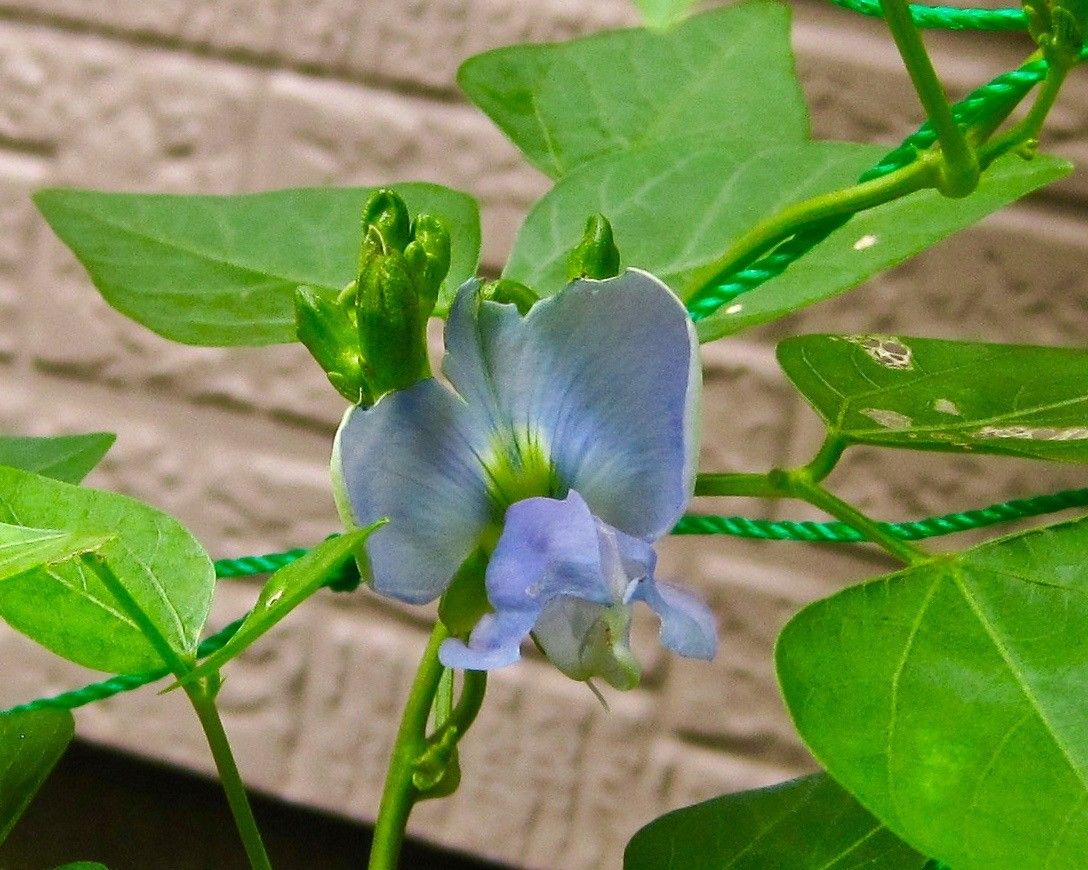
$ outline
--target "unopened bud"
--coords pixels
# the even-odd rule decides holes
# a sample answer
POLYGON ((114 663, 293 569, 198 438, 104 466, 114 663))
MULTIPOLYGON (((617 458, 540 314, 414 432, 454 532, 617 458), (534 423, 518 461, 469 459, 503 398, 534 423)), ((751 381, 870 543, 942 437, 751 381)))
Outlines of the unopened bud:
POLYGON ((509 279, 501 278, 496 280, 485 282, 481 287, 481 294, 484 299, 502 303, 514 304, 520 314, 524 316, 539 299, 535 292, 522 283, 509 279))
POLYGON ((412 240, 404 250, 405 261, 418 289, 422 314, 425 319, 430 316, 436 304, 440 287, 449 270, 451 258, 450 234, 444 222, 438 217, 423 214, 418 216, 412 227, 412 240))
POLYGON ((303 286, 296 289, 295 300, 296 334, 328 376, 329 380, 341 395, 354 404, 369 405, 370 398, 365 382, 355 321, 355 282, 340 293, 323 288, 303 286))
POLYGON ((568 261, 568 278, 573 281, 580 278, 603 279, 611 278, 619 275, 620 256, 614 240, 611 224, 602 214, 596 214, 589 218, 581 241, 570 254, 568 261))
MULTIPOLYGON (((385 249, 403 252, 410 240, 411 227, 410 216, 404 200, 392 189, 379 189, 372 194, 365 204, 362 217, 363 243, 365 248, 373 230, 377 232, 384 244, 385 249)), ((359 272, 363 270, 363 252, 361 252, 359 267, 359 272)))
POLYGON ((363 355, 367 383, 375 400, 388 392, 407 388, 430 375, 426 352, 425 317, 421 312, 418 294, 403 255, 396 250, 386 254, 373 256, 359 275, 357 313, 359 344, 363 355))

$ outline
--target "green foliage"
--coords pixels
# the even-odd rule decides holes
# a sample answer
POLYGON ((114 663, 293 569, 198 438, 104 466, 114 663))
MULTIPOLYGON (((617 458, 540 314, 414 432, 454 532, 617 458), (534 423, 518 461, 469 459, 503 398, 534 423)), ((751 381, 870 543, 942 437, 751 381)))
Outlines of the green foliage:
POLYGON ((81 554, 97 550, 113 539, 112 535, 104 533, 39 529, 4 524, 0 524, 0 583, 31 570, 52 568, 73 560, 81 554))
POLYGON ((271 629, 299 605, 316 592, 346 563, 351 560, 372 533, 385 524, 384 520, 367 527, 357 529, 327 540, 304 556, 272 574, 262 590, 254 607, 228 642, 219 650, 206 658, 172 688, 191 683, 197 679, 214 673, 271 629))
POLYGON ((65 710, 39 710, 35 711, 0 714, 0 844, 4 841, 70 743, 74 732, 74 722, 71 713, 65 710))
POLYGON ((779 345, 778 358, 787 375, 821 415, 832 434, 852 443, 942 451, 1004 454, 1038 459, 1088 462, 1088 353, 1083 349, 1005 345, 884 336, 840 336, 812 335, 788 339, 779 345))
MULTIPOLYGON (((521 229, 503 275, 526 283, 544 296, 558 291, 566 282, 566 255, 582 238, 584 215, 599 212, 610 217, 623 267, 634 266, 650 271, 668 283, 685 301, 703 284, 700 274, 758 222, 799 201, 849 185, 884 154, 884 148, 849 143, 806 142, 754 152, 744 143, 709 144, 687 140, 632 150, 598 160, 565 177, 535 205, 521 229)), ((1013 157, 997 166, 972 196, 953 200, 927 190, 859 215, 779 277, 738 299, 739 308, 727 305, 697 325, 703 342, 765 322, 838 294, 1067 172, 1066 163, 1041 157, 1029 163, 1013 157)))
MULTIPOLYGON (((169 339, 196 345, 256 345, 295 341, 294 294, 299 285, 338 290, 354 279, 361 236, 359 216, 372 188, 311 188, 231 196, 190 196, 114 193, 68 189, 41 190, 34 200, 54 231, 73 250, 106 300, 120 311, 169 339)), ((442 314, 458 285, 474 273, 480 252, 479 209, 469 196, 434 184, 408 183, 393 186, 414 214, 423 211, 442 217, 450 229, 453 247, 451 267, 437 303, 442 314)))
POLYGON ((117 437, 111 433, 91 433, 86 434, 46 437, 0 436, 0 465, 17 468, 68 483, 79 483, 101 460, 117 437))
POLYGON ((993 164, 983 176, 977 190, 967 198, 951 199, 933 190, 921 191, 858 214, 778 276, 747 292, 697 323, 697 333, 703 342, 740 332, 752 326, 776 320, 802 308, 839 295, 1020 198, 1068 174, 1072 167, 1067 162, 1040 155, 1029 162, 1012 155, 993 164))
POLYGON ((782 867, 791 870, 857 870, 864 867, 885 870, 922 870, 926 859, 895 837, 825 773, 786 782, 770 787, 726 795, 668 813, 642 828, 629 843, 624 856, 624 870, 717 870, 727 867, 737 870, 763 870, 782 867))
MULTIPOLYGON (((615 31, 561 44, 519 45, 492 51, 467 60, 457 76, 464 91, 523 151, 530 162, 555 179, 595 158, 686 136, 705 143, 744 141, 750 151, 808 137, 807 109, 795 72, 789 36, 789 13, 784 5, 757 0, 699 15, 664 33, 638 29, 615 31)), ((601 211, 613 218, 608 209, 588 209, 570 217, 580 224, 592 212, 601 211)), ((659 8, 678 8, 677 0, 669 0, 659 8)), ((564 248, 569 251, 577 240, 575 235, 564 248)))
POLYGON ((683 18, 688 11, 695 5, 696 0, 634 0, 635 4, 639 9, 647 26, 654 28, 666 28, 683 18))
MULTIPOLYGON (((0 522, 44 529, 61 529, 71 536, 113 536, 97 550, 133 600, 178 656, 193 656, 209 607, 215 580, 211 560, 189 533, 174 519, 135 500, 121 495, 73 486, 14 469, 0 468, 0 522)), ((78 557, 14 575, 0 582, 0 616, 13 627, 59 655, 90 668, 114 672, 149 670, 162 666, 162 658, 120 601, 78 557)))
POLYGON ((1083 632, 1088 620, 1088 519, 1013 536, 864 583, 807 607, 787 625, 777 643, 777 668, 785 699, 802 737, 830 773, 891 829, 925 854, 936 856, 958 870, 988 870, 995 867, 1080 867, 1088 850, 1088 730, 1084 726, 1083 698, 1088 690, 1088 661, 1083 632))
POLYGON ((519 233, 503 275, 527 284, 543 296, 555 293, 567 283, 567 254, 581 242, 587 214, 606 214, 612 225, 622 268, 634 266, 654 273, 686 299, 697 287, 691 281, 692 274, 719 258, 728 247, 757 222, 804 198, 830 192, 850 183, 885 152, 881 147, 845 143, 800 141, 756 150, 747 142, 686 139, 633 148, 597 160, 569 174, 535 205, 519 233))

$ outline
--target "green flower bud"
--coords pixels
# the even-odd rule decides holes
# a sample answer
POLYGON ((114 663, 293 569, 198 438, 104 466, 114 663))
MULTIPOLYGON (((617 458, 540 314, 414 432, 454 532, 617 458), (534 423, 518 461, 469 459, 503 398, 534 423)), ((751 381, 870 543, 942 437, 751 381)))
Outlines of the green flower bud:
POLYGON ((357 310, 359 346, 362 352, 367 383, 375 401, 389 391, 404 389, 429 376, 426 348, 426 317, 421 310, 419 296, 403 255, 398 250, 371 256, 359 276, 357 310))
POLYGON ((484 299, 491 300, 502 303, 511 303, 515 305, 520 314, 524 316, 539 299, 535 292, 524 284, 510 279, 501 278, 493 281, 483 282, 481 289, 481 293, 484 299))
MULTIPOLYGON (((386 249, 403 252, 411 237, 411 225, 409 213, 405 202, 395 191, 388 189, 380 189, 373 193, 364 206, 362 218, 364 245, 372 230, 376 230, 380 235, 386 249)), ((359 272, 363 271, 363 254, 360 254, 359 272)))
POLYGON ((364 380, 363 364, 359 349, 354 307, 355 297, 355 283, 339 293, 327 289, 303 286, 296 289, 295 300, 296 334, 328 376, 329 380, 341 395, 354 404, 370 405, 370 396, 364 380))
POLYGON ((449 271, 451 256, 450 235, 444 221, 435 216, 420 214, 412 225, 412 240, 404 250, 405 261, 418 289, 424 318, 429 317, 435 306, 441 284, 449 271))
POLYGON ((608 220, 601 214, 595 214, 587 220, 585 232, 580 242, 572 251, 568 260, 568 279, 573 281, 580 278, 603 279, 615 277, 620 273, 620 256, 614 241, 612 228, 608 220))
POLYGON ((1059 64, 1066 68, 1078 63, 1080 51, 1088 34, 1088 0, 1023 0, 1030 35, 1043 50, 1046 57, 1053 64, 1059 64))

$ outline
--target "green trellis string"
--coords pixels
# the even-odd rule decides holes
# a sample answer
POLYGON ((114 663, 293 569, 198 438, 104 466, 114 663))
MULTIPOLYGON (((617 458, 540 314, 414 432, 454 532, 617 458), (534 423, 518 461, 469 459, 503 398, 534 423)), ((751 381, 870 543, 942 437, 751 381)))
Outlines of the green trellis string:
MULTIPOLYGON (((1025 12, 1021 8, 978 9, 920 5, 911 4, 910 9, 912 19, 917 27, 927 29, 1002 31, 1019 31, 1028 28, 1025 12)), ((881 0, 830 0, 837 6, 871 17, 882 17, 881 0)))
MULTIPOLYGON (((1070 508, 1088 506, 1088 487, 1028 498, 1011 500, 979 509, 907 522, 880 524, 899 538, 915 540, 985 527, 999 523, 1038 516, 1070 508)), ((753 539, 848 543, 864 541, 864 536, 843 522, 773 521, 727 516, 689 515, 684 516, 673 530, 674 534, 686 535, 723 534, 753 539)), ((40 698, 9 709, 6 713, 47 709, 72 709, 150 684, 168 676, 170 672, 164 668, 141 673, 124 674, 50 697, 40 698)), ((217 578, 237 578, 272 572, 301 558, 308 550, 299 548, 277 553, 220 560, 215 563, 217 578)), ((241 618, 202 641, 197 655, 204 658, 224 646, 242 624, 241 618)), ((330 587, 349 588, 352 578, 340 576, 329 582, 330 587)))
MULTIPOLYGON (((710 315, 737 297, 776 277, 850 219, 851 215, 822 222, 798 233, 755 262, 731 275, 727 281, 700 290, 688 300, 687 307, 693 319, 697 321, 710 315)), ((968 125, 986 116, 1007 111, 1024 97, 1031 88, 1045 78, 1048 67, 1046 59, 1039 59, 1002 74, 977 89, 952 107, 954 117, 960 124, 968 125)), ((938 137, 928 121, 875 165, 860 176, 859 181, 864 182, 886 175, 911 163, 919 152, 932 146, 938 137)), ((1081 60, 1088 60, 1088 46, 1081 53, 1081 60)), ((847 0, 852 4, 860 0, 847 0)))
MULTIPOLYGON (((906 540, 918 540, 1051 513, 1070 508, 1088 506, 1088 487, 1004 502, 987 507, 907 522, 879 524, 889 533, 906 540)), ((739 517, 688 514, 672 530, 677 535, 722 534, 754 539, 849 543, 866 540, 858 531, 843 522, 775 521, 739 517)), ((850 218, 826 222, 799 233, 754 263, 731 276, 729 281, 696 294, 687 304, 694 320, 706 317, 737 296, 781 274, 788 267, 850 218)), ((1006 111, 1046 76, 1047 62, 1039 59, 1001 75, 977 89, 952 108, 958 123, 970 124, 986 116, 1006 111)), ((965 9, 912 5, 914 23, 923 28, 1002 31, 1026 29, 1026 18, 1021 9, 965 9)), ((141 673, 123 674, 58 695, 36 699, 3 712, 11 713, 49 708, 72 709, 153 683, 170 675, 166 668, 141 673)), ((220 560, 215 563, 217 578, 235 578, 273 572, 301 558, 308 550, 294 549, 285 552, 220 560)), ((927 122, 861 177, 862 181, 878 177, 907 165, 937 138, 927 122)), ((241 626, 241 618, 200 642, 197 656, 204 657, 223 647, 241 626)), ((881 17, 880 0, 830 0, 837 5, 867 16, 881 17)), ((358 575, 350 567, 326 584, 335 589, 350 590, 358 584, 358 575)), ((1082 60, 1088 59, 1088 46, 1081 53, 1082 60)))

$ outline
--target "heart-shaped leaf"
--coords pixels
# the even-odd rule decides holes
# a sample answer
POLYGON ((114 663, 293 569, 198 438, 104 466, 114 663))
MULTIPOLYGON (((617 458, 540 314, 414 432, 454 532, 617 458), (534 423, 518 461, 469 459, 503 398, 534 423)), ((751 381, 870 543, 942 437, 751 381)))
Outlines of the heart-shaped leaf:
POLYGON ((0 436, 0 465, 17 468, 68 483, 79 483, 101 460, 117 437, 111 433, 91 433, 85 434, 45 437, 0 436))
POLYGON ((687 139, 635 148, 595 160, 566 176, 534 206, 519 233, 504 275, 527 284, 543 296, 555 293, 567 283, 567 257, 582 236, 587 215, 601 213, 611 222, 623 266, 644 268, 668 283, 684 300, 695 288, 691 275, 720 257, 736 239, 762 219, 798 201, 852 184, 859 174, 885 151, 881 147, 835 142, 796 142, 755 150, 748 142, 687 139))
POLYGON ((66 710, 43 709, 34 711, 13 712, 0 714, 0 844, 5 840, 71 741, 74 731, 74 722, 71 713, 66 710))
POLYGON ((1081 867, 1088 852, 1088 739, 1083 700, 1088 692, 1088 646, 1084 641, 1088 615, 1088 519, 1012 536, 861 584, 804 608, 783 630, 775 650, 779 677, 786 703, 805 742, 831 774, 894 832, 923 853, 939 858, 958 870, 991 870, 996 867, 1081 867))
POLYGON ((985 172, 976 191, 966 198, 952 199, 931 190, 921 191, 858 214, 779 275, 729 301, 696 323, 700 341, 708 341, 777 319, 808 306, 846 292, 880 272, 890 268, 1024 196, 1067 175, 1073 168, 1068 162, 1042 155, 1029 162, 1013 155, 998 161, 985 172))
POLYGON ((1088 352, 1080 349, 963 342, 878 335, 837 336, 811 335, 788 339, 778 346, 778 359, 787 375, 823 418, 831 434, 851 443, 944 451, 1004 454, 1039 459, 1088 463, 1088 352))
POLYGON ((252 611, 227 643, 219 650, 206 658, 183 678, 168 688, 173 689, 190 683, 218 670, 272 628, 300 604, 320 589, 337 570, 350 560, 373 532, 385 524, 384 520, 367 527, 353 530, 325 541, 298 560, 278 570, 271 576, 262 590, 252 611))
MULTIPOLYGON (((0 468, 0 522, 36 528, 60 529, 71 535, 101 536, 104 530, 115 538, 96 549, 125 591, 177 656, 193 656, 209 608, 215 581, 213 565, 205 551, 176 520, 131 498, 54 481, 12 468, 0 468)), ((16 629, 61 656, 90 668, 112 672, 148 670, 161 667, 164 661, 132 615, 81 557, 20 573, 0 582, 0 616, 16 629)))
MULTIPOLYGON (((590 159, 688 135, 705 144, 726 141, 745 141, 749 150, 808 139, 808 118, 790 47, 788 8, 778 3, 757 0, 701 14, 666 32, 637 29, 620 30, 560 44, 510 46, 473 57, 461 67, 457 79, 471 100, 495 121, 534 165, 553 178, 562 177, 590 159), (773 123, 768 123, 767 112, 773 106, 773 123)), ((663 23, 683 5, 677 0, 654 0, 655 21, 663 23)), ((576 218, 583 225, 587 212, 576 218)))
MULTIPOLYGON (((107 301, 123 313, 165 337, 188 344, 222 346, 280 343, 295 341, 294 293, 300 284, 338 290, 356 277, 363 203, 374 190, 366 188, 309 188, 230 196, 113 193, 71 189, 40 190, 33 199, 55 232, 73 251, 107 301)), ((434 184, 409 183, 391 185, 405 200, 413 216, 424 210, 448 222, 453 245, 450 271, 441 290, 438 312, 443 313, 458 285, 475 273, 480 247, 479 214, 470 196, 434 184)))
POLYGON ((886 870, 922 870, 927 860, 892 834, 827 774, 818 774, 759 789, 726 795, 668 813, 643 827, 629 843, 624 856, 624 870, 658 870, 669 867, 697 870, 788 868, 792 870, 858 870, 865 867, 886 870))

